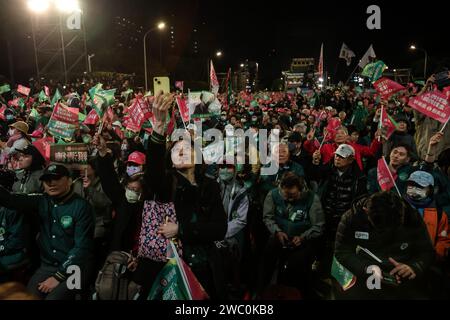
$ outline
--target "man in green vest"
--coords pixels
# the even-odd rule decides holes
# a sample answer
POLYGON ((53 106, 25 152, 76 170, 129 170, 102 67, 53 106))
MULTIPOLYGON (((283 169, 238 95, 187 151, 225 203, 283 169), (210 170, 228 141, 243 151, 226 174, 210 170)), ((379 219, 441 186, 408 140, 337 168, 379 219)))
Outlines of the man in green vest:
POLYGON ((265 200, 263 212, 263 220, 271 235, 266 247, 263 257, 262 270, 260 270, 259 289, 263 289, 268 282, 274 270, 278 259, 285 266, 285 280, 289 285, 293 285, 306 295, 310 292, 306 291, 311 287, 308 282, 310 278, 311 266, 317 254, 319 239, 323 236, 324 216, 323 211, 319 197, 307 188, 304 178, 289 171, 283 175, 279 187, 269 192, 265 200))

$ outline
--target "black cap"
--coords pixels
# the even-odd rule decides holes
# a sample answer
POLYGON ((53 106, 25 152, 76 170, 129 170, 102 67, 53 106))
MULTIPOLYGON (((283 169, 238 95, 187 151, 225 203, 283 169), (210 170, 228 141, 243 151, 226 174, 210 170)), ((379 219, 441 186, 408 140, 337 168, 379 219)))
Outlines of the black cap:
POLYGON ((51 180, 49 179, 54 178, 58 179, 62 177, 71 177, 70 171, 64 165, 58 164, 50 164, 44 171, 40 179, 42 181, 51 180))

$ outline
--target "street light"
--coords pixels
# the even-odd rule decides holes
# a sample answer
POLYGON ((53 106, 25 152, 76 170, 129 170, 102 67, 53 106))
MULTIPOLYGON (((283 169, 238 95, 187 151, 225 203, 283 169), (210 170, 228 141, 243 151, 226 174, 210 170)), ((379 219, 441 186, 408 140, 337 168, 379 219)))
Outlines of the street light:
POLYGON ((240 63, 240 67, 243 68, 244 66, 243 62, 241 65, 240 63))
POLYGON ((424 65, 424 72, 423 76, 425 80, 426 79, 427 69, 428 54, 427 51, 421 48, 416 47, 415 45, 411 45, 410 48, 410 49, 414 51, 417 50, 424 52, 425 56, 424 65))
POLYGON ((161 30, 165 29, 165 23, 163 22, 159 22, 156 27, 153 28, 147 31, 144 35, 143 41, 144 51, 144 62, 145 82, 145 91, 148 91, 148 81, 147 62, 147 58, 146 41, 147 35, 157 29, 161 30))
POLYGON ((47 0, 28 0, 27 2, 28 8, 32 11, 36 13, 42 13, 48 10, 50 4, 49 2, 51 1, 47 0))
POLYGON ((222 53, 223 52, 220 51, 216 52, 216 56, 219 57, 223 56, 222 55, 222 53))

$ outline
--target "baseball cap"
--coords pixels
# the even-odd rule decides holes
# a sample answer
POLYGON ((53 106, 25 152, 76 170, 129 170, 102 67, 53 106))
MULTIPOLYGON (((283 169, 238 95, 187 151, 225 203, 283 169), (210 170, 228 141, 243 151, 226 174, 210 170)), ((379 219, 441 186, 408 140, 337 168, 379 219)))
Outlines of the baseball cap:
POLYGON ((434 180, 433 176, 429 173, 424 171, 416 171, 412 173, 408 179, 408 181, 413 182, 425 188, 430 186, 434 186, 434 180))
POLYGON ((146 163, 146 155, 140 152, 136 151, 132 153, 131 153, 128 158, 127 163, 134 163, 140 165, 145 165, 146 163))
POLYGON ((349 145, 345 144, 343 144, 339 146, 335 152, 335 154, 340 156, 343 158, 347 158, 351 156, 355 156, 355 151, 353 147, 349 145))
POLYGON ((44 171, 40 178, 41 181, 45 181, 54 178, 58 179, 62 177, 71 177, 70 171, 64 165, 58 164, 50 164, 44 171))

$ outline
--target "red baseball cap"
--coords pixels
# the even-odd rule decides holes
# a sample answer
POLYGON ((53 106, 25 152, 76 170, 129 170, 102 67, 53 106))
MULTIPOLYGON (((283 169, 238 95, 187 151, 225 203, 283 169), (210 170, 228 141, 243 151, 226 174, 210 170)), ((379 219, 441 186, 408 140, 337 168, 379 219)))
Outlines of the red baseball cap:
POLYGON ((140 152, 136 151, 132 153, 131 153, 128 158, 127 163, 131 162, 139 165, 145 165, 146 163, 146 155, 140 152))

